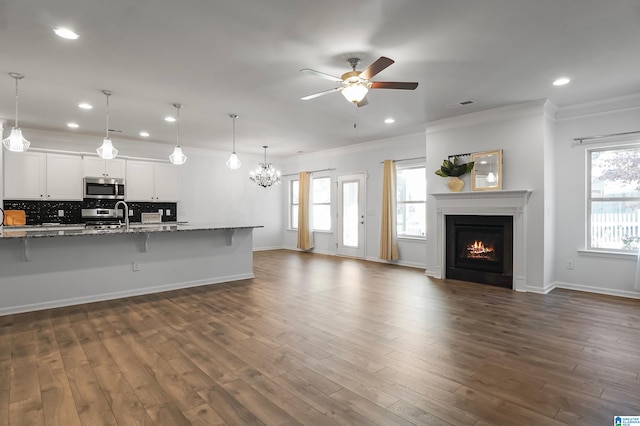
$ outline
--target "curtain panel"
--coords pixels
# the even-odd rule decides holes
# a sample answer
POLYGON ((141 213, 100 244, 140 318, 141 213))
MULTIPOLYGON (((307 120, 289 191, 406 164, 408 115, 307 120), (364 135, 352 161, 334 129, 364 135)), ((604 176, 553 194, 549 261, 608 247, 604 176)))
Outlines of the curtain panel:
POLYGON ((396 167, 393 160, 384 160, 382 199, 381 230, 380 235, 380 249, 379 258, 386 260, 398 260, 397 234, 396 213, 396 167))
POLYGON ((309 250, 313 248, 312 218, 311 203, 311 173, 307 172, 299 172, 299 195, 298 218, 297 247, 302 250, 309 250))

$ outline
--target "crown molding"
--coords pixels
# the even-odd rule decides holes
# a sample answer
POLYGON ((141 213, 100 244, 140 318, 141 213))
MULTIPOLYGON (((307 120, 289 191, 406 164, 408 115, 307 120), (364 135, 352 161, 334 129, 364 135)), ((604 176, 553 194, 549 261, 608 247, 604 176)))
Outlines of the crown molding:
POLYGON ((546 98, 538 100, 519 103, 497 108, 490 109, 467 114, 460 116, 448 118, 427 123, 426 131, 427 135, 458 128, 472 127, 483 124, 507 121, 519 118, 545 114, 545 108, 552 108, 545 105, 549 102, 546 98))
POLYGON ((640 109, 640 93, 620 97, 612 98, 560 107, 555 115, 556 120, 560 121, 586 117, 591 116, 615 113, 623 111, 631 111, 640 109))

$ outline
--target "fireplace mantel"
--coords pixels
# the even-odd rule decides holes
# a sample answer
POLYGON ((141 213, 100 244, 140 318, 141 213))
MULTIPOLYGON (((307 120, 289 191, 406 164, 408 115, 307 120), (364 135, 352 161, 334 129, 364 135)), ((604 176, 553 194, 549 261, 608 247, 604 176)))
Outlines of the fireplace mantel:
POLYGON ((526 291, 527 282, 526 273, 526 231, 527 227, 526 210, 527 204, 532 191, 528 190, 503 190, 497 191, 459 192, 437 193, 429 194, 435 198, 435 207, 437 216, 436 243, 436 269, 429 274, 435 278, 444 279, 446 253, 445 234, 445 219, 447 215, 500 215, 513 217, 513 290, 526 291))

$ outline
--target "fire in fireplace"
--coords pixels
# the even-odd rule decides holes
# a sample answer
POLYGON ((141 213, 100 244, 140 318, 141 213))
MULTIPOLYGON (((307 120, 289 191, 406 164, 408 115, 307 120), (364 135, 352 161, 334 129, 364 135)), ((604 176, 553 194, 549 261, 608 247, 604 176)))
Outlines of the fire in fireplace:
POLYGON ((513 216, 447 215, 446 220, 446 254, 446 278, 456 279, 511 288, 513 284, 513 216))
POLYGON ((485 245, 483 241, 474 240, 474 242, 466 246, 466 248, 464 256, 469 259, 479 259, 489 261, 496 261, 497 259, 496 253, 494 247, 489 245, 485 245))

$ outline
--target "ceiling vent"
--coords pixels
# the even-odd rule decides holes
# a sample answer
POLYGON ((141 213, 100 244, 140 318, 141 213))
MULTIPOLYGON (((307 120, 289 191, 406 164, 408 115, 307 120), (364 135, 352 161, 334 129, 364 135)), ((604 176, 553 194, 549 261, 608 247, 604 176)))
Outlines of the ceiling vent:
POLYGON ((456 108, 469 105, 476 103, 476 101, 472 100, 464 100, 459 102, 448 104, 445 106, 448 108, 456 108))

